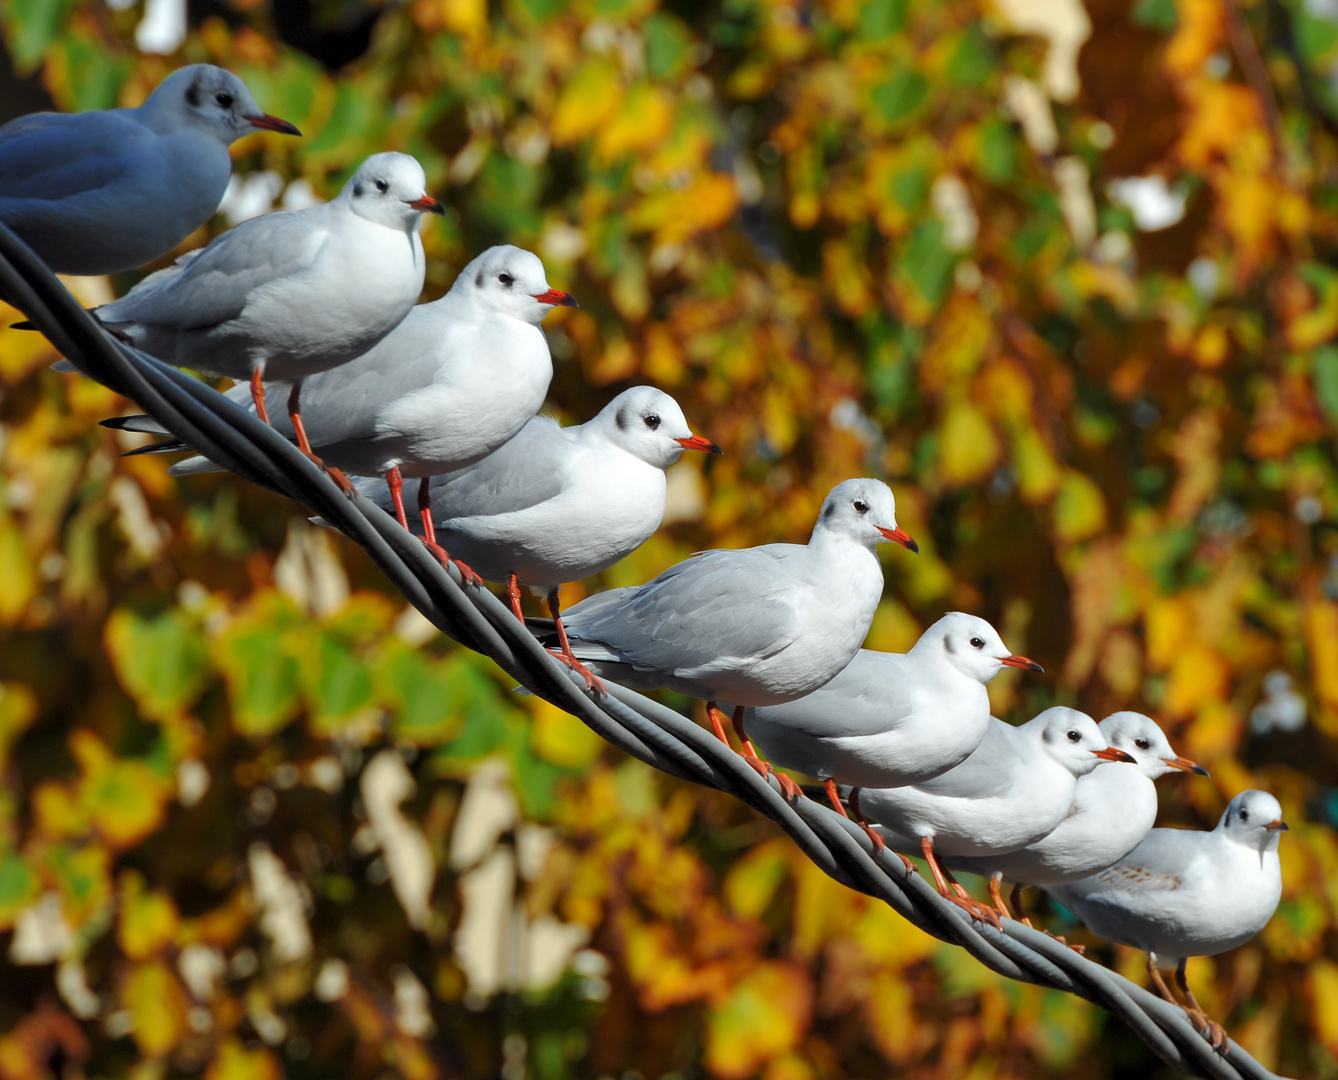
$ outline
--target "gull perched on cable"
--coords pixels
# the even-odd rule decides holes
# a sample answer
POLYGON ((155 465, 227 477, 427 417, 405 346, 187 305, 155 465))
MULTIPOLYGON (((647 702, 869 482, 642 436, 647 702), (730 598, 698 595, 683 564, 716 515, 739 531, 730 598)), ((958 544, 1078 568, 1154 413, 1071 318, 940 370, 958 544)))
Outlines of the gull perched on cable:
MULTIPOLYGON (((436 539, 427 505, 427 478, 473 465, 512 439, 541 408, 552 377, 552 359, 540 323, 555 306, 577 306, 571 295, 549 286, 539 257, 518 247, 503 245, 487 249, 464 268, 449 291, 438 300, 414 307, 399 325, 361 357, 305 379, 302 390, 302 421, 312 449, 326 464, 352 474, 384 477, 400 525, 408 527, 402 496, 403 477, 423 478, 417 490, 427 538, 434 547, 436 539)), ((165 434, 151 417, 133 416, 103 421, 109 427, 165 434)), ((170 471, 177 476, 217 469, 203 457, 179 461, 170 471)), ((266 402, 277 411, 290 387, 282 383, 266 386, 266 402)), ((234 401, 254 407, 249 387, 240 385, 229 392, 234 401)), ((187 450, 185 443, 172 442, 144 448, 144 453, 187 450)), ((276 415, 275 429, 295 439, 291 421, 276 415)))
MULTIPOLYGON (((705 700, 715 733, 727 743, 717 701, 735 703, 733 722, 748 762, 764 776, 774 770, 759 759, 743 728, 745 706, 779 704, 819 688, 850 662, 867 634, 883 590, 883 575, 874 548, 890 540, 918 552, 915 541, 896 524, 894 496, 888 486, 874 479, 851 479, 836 486, 826 497, 808 545, 772 544, 753 548, 705 551, 675 565, 644 585, 610 590, 587 599, 566 612, 564 622, 572 653, 596 673, 640 688, 667 688, 705 700)), ((777 774, 784 791, 792 798, 802 794, 790 778, 777 774)))
MULTIPOLYGON (((639 547, 661 524, 667 497, 666 469, 677 462, 685 448, 720 454, 717 444, 692 432, 676 400, 653 387, 641 386, 620 393, 588 423, 562 428, 551 418, 535 415, 512 440, 473 466, 432 478, 430 485, 431 516, 439 539, 455 557, 489 580, 506 581, 515 617, 522 619, 519 584, 525 584, 545 596, 561 643, 566 646, 559 605, 559 584, 599 573, 639 547)), ((391 506, 393 491, 384 481, 359 487, 384 506, 391 506)), ((578 670, 585 671, 565 647, 560 655, 578 670)))
POLYGON ((262 379, 290 382, 287 411, 302 450, 312 454, 299 414, 302 379, 360 357, 398 325, 414 306, 424 282, 425 259, 419 234, 422 212, 443 213, 440 203, 424 193, 425 173, 414 157, 394 152, 375 154, 364 161, 333 201, 304 210, 274 213, 245 221, 167 268, 150 275, 125 296, 95 310, 96 318, 126 340, 166 362, 248 382, 259 418, 268 423, 262 379))
MULTIPOLYGON (((1029 658, 1012 654, 987 620, 954 611, 937 620, 905 655, 861 650, 842 671, 818 690, 787 703, 749 708, 743 713, 746 729, 771 762, 824 780, 828 796, 839 813, 846 814, 836 791, 837 783, 853 785, 852 802, 858 807, 858 789, 896 787, 927 781, 964 761, 981 742, 990 724, 990 703, 985 687, 1005 666, 1041 672, 1041 666, 1029 658)), ((880 846, 881 836, 870 834, 880 846)))
POLYGON ((924 855, 942 896, 959 904, 975 917, 999 924, 996 911, 971 899, 941 867, 941 856, 989 856, 1015 850, 1037 841, 1058 826, 1070 809, 1078 779, 1105 762, 1133 762, 1131 755, 1109 746, 1093 719, 1077 710, 1057 705, 1016 728, 993 718, 982 741, 965 761, 937 777, 913 786, 862 790, 858 804, 870 821, 880 823, 885 840, 897 851, 924 855))
POLYGON ((259 129, 300 135, 291 123, 263 113, 240 78, 212 65, 195 64, 171 73, 139 107, 67 114, 43 112, 19 117, 0 127, 0 218, 57 273, 79 275, 109 274, 140 266, 169 252, 216 213, 231 175, 230 143, 259 129))
POLYGON ((1153 830, 1159 805, 1154 780, 1175 771, 1209 775, 1201 765, 1175 754, 1163 730, 1150 718, 1135 711, 1113 713, 1097 725, 1111 747, 1124 751, 1134 759, 1132 767, 1097 769, 1079 778, 1068 813, 1056 828, 1038 841, 1008 853, 983 856, 949 857, 941 860, 952 869, 994 877, 991 888, 1001 914, 1012 917, 998 889, 998 878, 1014 881, 1013 904, 1019 911, 1023 885, 1048 885, 1077 880, 1109 867, 1130 853, 1153 830))
POLYGON ((1197 1028, 1221 1051, 1227 1046, 1226 1032, 1202 1010, 1188 987, 1185 972, 1187 957, 1216 955, 1236 948, 1253 938, 1270 920, 1281 898, 1281 876, 1278 850, 1280 833, 1287 830, 1277 798, 1260 790, 1246 790, 1233 798, 1212 831, 1157 828, 1115 865, 1079 881, 1044 887, 1095 932, 1110 940, 1147 951, 1149 975, 1164 998, 1184 1008, 1197 1028), (1165 968, 1174 968, 1176 984, 1185 995, 1185 1003, 1177 1001, 1161 974, 1165 968))

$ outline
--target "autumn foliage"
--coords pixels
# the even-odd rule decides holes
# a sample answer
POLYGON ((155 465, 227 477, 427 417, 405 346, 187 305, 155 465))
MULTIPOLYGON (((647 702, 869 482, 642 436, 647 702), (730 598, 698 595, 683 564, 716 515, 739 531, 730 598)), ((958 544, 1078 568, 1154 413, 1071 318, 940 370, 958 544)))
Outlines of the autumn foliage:
MULTIPOLYGON (((242 74, 264 109, 298 123, 306 138, 250 137, 233 148, 252 203, 330 196, 364 154, 393 148, 417 155, 449 214, 425 229, 432 297, 484 246, 504 239, 533 249, 582 306, 550 316, 554 411, 577 422, 634 381, 660 385, 726 456, 675 467, 667 528, 601 579, 567 586, 565 603, 601 587, 639 582, 697 548, 804 539, 827 488, 850 475, 887 477, 921 556, 892 558, 870 647, 901 650, 945 609, 978 612, 1051 674, 992 683, 995 715, 1019 721, 1052 704, 1148 711, 1213 778, 1163 781, 1161 822, 1209 828, 1234 792, 1262 786, 1285 806, 1284 901, 1266 931, 1234 954, 1189 965, 1199 1000, 1262 1062, 1291 1075, 1338 1076, 1338 287, 1338 10, 1320 0, 1118 0, 1033 4, 1018 0, 718 0, 420 0, 382 7, 317 5, 306 33, 281 42, 274 10, 249 0, 214 5, 169 57, 136 51, 141 5, 15 0, 0 8, 4 45, 30 96, 69 110, 136 103, 175 65, 209 60, 242 74), (372 27, 367 49, 335 72, 306 54, 341 14, 372 27)), ((94 384, 48 370, 54 354, 37 335, 0 330, 0 1037, 0 1077, 199 1074, 213 1080, 290 1077, 745 1077, 1150 1075, 1155 1059, 1116 1022, 1066 994, 1010 983, 821 875, 777 830, 730 799, 653 774, 432 631, 349 543, 306 524, 305 510, 229 476, 178 480, 95 421, 134 407, 94 384)), ((1077 932, 1097 957, 1139 980, 1142 957, 1077 932)), ((90 305, 134 283, 128 276, 69 283, 90 305)), ((1032 898, 1043 919, 1073 935, 1063 911, 1032 898)), ((227 227, 224 214, 185 247, 227 227)))

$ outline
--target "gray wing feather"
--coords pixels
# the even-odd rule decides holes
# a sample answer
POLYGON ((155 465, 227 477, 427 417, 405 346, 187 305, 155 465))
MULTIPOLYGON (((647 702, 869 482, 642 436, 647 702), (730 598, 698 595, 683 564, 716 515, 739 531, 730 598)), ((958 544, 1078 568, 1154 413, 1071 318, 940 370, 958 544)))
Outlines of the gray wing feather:
POLYGON ((525 510, 554 498, 564 490, 563 458, 572 444, 554 419, 540 416, 530 420, 515 437, 476 465, 433 478, 431 486, 434 518, 440 522, 473 517, 486 518, 525 510))
POLYGON ((73 114, 37 113, 15 119, 0 129, 0 206, 7 199, 24 199, 42 202, 56 202, 107 186, 130 168, 126 145, 146 136, 146 130, 140 125, 113 112, 73 114))

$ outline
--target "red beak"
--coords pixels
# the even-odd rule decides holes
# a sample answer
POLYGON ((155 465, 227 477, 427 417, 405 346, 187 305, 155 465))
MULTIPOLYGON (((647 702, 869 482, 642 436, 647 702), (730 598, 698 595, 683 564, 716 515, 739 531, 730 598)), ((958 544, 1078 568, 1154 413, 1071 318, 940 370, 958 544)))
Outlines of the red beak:
POLYGON ((1041 673, 1044 673, 1044 669, 1039 663, 1024 656, 1013 654, 1006 658, 1003 658, 1001 662, 1004 666, 1041 673))
POLYGON ((1271 831, 1289 831, 1289 827, 1280 818, 1264 825, 1264 829, 1271 831))
POLYGON ((429 195, 425 194, 416 200, 405 200, 408 205, 417 210, 440 215, 445 215, 445 209, 439 201, 429 195))
POLYGON ((1093 751, 1094 755, 1105 760, 1123 762, 1134 762, 1137 760, 1127 753, 1118 749, 1112 747, 1108 747, 1102 750, 1093 751))
POLYGON ((244 118, 255 127, 288 135, 300 136, 301 132, 296 126, 289 122, 267 114, 263 114, 256 116, 245 116, 244 118))
POLYGON ((567 292, 551 288, 542 294, 532 294, 534 299, 543 304, 568 307, 580 307, 575 298, 567 292))
POLYGON ((701 436, 694 435, 687 438, 677 438, 673 440, 686 449, 696 450, 719 455, 723 454, 723 450, 714 442, 701 436))
POLYGON ((920 549, 914 539, 901 528, 891 529, 876 527, 887 539, 905 547, 914 553, 918 554, 920 549))
POLYGON ((1210 776, 1209 771, 1202 766, 1188 759, 1181 757, 1176 758, 1162 759, 1165 764, 1173 768, 1188 772, 1192 772, 1204 776, 1210 776))

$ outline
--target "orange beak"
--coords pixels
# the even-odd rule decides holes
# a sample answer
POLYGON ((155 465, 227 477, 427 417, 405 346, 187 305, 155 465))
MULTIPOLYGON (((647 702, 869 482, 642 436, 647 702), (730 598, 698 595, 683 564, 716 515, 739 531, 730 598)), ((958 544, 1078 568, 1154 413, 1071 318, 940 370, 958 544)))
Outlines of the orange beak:
POLYGON ((883 534, 887 539, 901 545, 914 553, 918 554, 920 550, 915 540, 901 528, 889 529, 877 527, 879 532, 883 534))
POLYGON ((673 440, 686 449, 702 451, 713 454, 722 455, 723 451, 715 442, 700 436, 695 435, 685 438, 677 438, 673 440))
POLYGON ((300 137, 301 133, 296 126, 289 122, 267 114, 263 114, 256 116, 245 116, 244 119, 257 128, 300 137))
POLYGON ((1165 764, 1172 768, 1205 776, 1210 776, 1209 771, 1202 766, 1188 759, 1181 757, 1176 758, 1162 759, 1165 764))
POLYGON ((1092 751, 1095 756, 1104 760, 1133 763, 1137 760, 1124 751, 1112 747, 1108 747, 1102 750, 1092 751))
POLYGON ((1264 829, 1272 831, 1289 831, 1287 824, 1280 819, 1278 819, 1264 825, 1264 829))
POLYGON ((1044 668, 1037 662, 1024 656, 1016 654, 1013 654, 1008 657, 1002 659, 1001 662, 1004 666, 1041 673, 1044 673, 1044 668))
POLYGON ((425 194, 419 198, 414 200, 405 200, 408 205, 417 210, 440 215, 445 215, 445 209, 439 201, 429 195, 425 194))
POLYGON ((574 307, 580 307, 575 298, 567 292, 550 288, 546 292, 539 294, 532 294, 534 299, 541 303, 555 306, 574 307))

